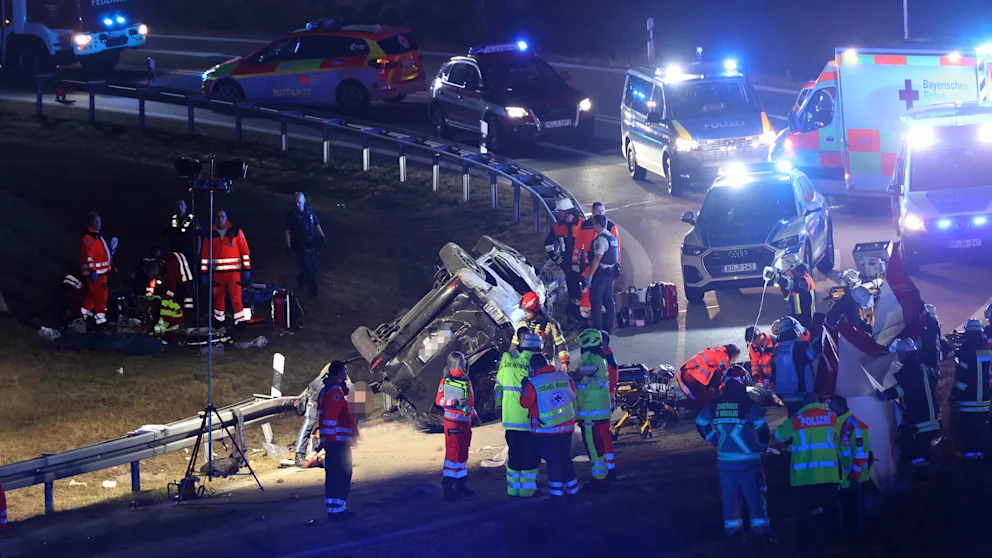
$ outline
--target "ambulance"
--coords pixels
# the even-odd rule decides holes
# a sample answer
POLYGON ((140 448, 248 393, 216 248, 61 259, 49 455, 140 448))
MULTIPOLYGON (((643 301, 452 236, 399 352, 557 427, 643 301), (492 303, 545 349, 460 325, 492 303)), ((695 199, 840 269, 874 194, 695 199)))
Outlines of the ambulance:
POLYGON ((818 191, 827 195, 887 196, 902 141, 902 116, 910 109, 942 103, 987 101, 989 74, 981 57, 986 50, 886 49, 838 49, 833 60, 827 63, 799 110, 789 114, 789 133, 780 138, 769 152, 770 161, 786 160, 809 177, 818 191))
POLYGON ((897 233, 901 236, 904 263, 910 271, 915 271, 923 264, 935 262, 988 261, 992 246, 992 106, 986 103, 969 102, 937 104, 913 109, 903 116, 904 137, 890 189, 894 200, 897 233))

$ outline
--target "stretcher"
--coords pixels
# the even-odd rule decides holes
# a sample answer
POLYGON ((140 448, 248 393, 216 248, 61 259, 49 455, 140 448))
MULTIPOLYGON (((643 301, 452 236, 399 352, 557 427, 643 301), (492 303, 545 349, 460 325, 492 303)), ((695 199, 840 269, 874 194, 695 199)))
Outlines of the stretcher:
POLYGON ((619 366, 619 376, 616 391, 616 406, 622 413, 620 419, 610 427, 611 439, 617 440, 623 427, 632 423, 636 425, 642 439, 652 438, 655 426, 662 429, 679 420, 678 406, 680 401, 687 399, 675 379, 675 369, 667 365, 662 365, 652 371, 640 364, 627 364, 619 366))

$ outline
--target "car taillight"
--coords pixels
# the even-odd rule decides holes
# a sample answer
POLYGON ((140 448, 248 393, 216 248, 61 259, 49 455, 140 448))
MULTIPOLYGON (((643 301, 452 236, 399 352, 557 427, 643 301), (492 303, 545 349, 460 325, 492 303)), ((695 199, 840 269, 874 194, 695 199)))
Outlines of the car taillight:
POLYGON ((383 360, 382 357, 378 357, 380 358, 375 359, 372 364, 371 367, 373 369, 377 367, 382 361, 383 360))
POLYGON ((400 65, 396 62, 391 61, 381 58, 368 61, 368 65, 373 68, 386 70, 393 69, 400 65))

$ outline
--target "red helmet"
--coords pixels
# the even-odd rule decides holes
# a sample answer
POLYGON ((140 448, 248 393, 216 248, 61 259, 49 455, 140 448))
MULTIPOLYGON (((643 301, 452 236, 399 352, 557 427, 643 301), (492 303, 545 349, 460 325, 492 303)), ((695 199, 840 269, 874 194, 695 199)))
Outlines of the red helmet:
POLYGON ((724 380, 725 384, 735 381, 739 383, 743 386, 747 386, 748 382, 748 372, 742 365, 734 365, 726 374, 724 380))
POLYGON ((541 307, 541 303, 539 295, 535 292, 531 291, 524 294, 520 302, 520 308, 536 312, 540 311, 541 307))

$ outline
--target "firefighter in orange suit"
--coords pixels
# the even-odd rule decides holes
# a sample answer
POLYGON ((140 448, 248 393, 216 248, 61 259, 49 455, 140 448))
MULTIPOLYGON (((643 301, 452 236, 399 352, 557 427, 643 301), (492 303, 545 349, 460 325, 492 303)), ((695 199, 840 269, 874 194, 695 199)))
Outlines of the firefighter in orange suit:
MULTIPOLYGON (((583 221, 576 243, 577 247, 572 262, 579 264, 580 271, 584 272, 591 260, 590 255, 592 251, 592 243, 597 236, 592 224, 592 217, 583 221)), ((586 326, 592 327, 591 319, 592 309, 589 285, 585 285, 581 288, 580 307, 580 314, 586 326)), ((616 268, 619 275, 621 260, 621 244, 618 226, 608 219, 605 229, 612 234, 617 241, 617 259, 616 268)), ((605 215, 605 206, 603 202, 597 201, 592 204, 592 215, 605 215)))
POLYGON ((545 248, 549 258, 557 264, 564 273, 569 300, 569 315, 581 321, 579 310, 581 296, 581 276, 579 242, 582 227, 585 220, 583 214, 573 203, 570 199, 565 198, 557 201, 555 208, 556 221, 552 225, 545 242, 545 248))
POLYGON ((117 246, 117 238, 112 238, 109 245, 106 240, 101 234, 102 220, 100 215, 94 212, 87 216, 88 229, 81 239, 80 261, 82 273, 85 279, 86 294, 81 307, 82 316, 88 319, 92 318, 98 328, 102 328, 107 321, 106 315, 108 299, 108 275, 112 268, 112 258, 117 246))
POLYGON ((719 390, 723 380, 723 375, 734 363, 740 353, 739 349, 732 344, 704 349, 695 355, 684 364, 676 375, 679 386, 688 398, 684 404, 685 407, 694 410, 699 410, 706 406, 715 393, 719 390))
POLYGON ((214 213, 213 226, 210 236, 204 239, 201 251, 201 281, 206 285, 209 269, 213 269, 213 307, 215 324, 222 327, 226 322, 225 310, 225 297, 229 295, 235 326, 246 321, 246 313, 242 301, 242 286, 250 283, 250 272, 251 266, 249 246, 242 230, 228 221, 226 211, 219 209, 214 213))
POLYGON ((467 478, 467 464, 472 434, 472 423, 479 420, 474 407, 474 392, 467 370, 468 366, 465 354, 455 351, 448 356, 445 373, 439 385, 435 403, 444 410, 445 457, 443 467, 443 496, 446 501, 475 494, 466 486, 467 478))
POLYGON ((751 375, 755 384, 774 390, 771 381, 771 365, 774 352, 774 339, 770 334, 762 332, 753 326, 749 326, 745 333, 745 339, 748 344, 751 367, 751 375))
POLYGON ((352 447, 359 434, 356 423, 347 399, 349 391, 346 385, 347 367, 343 361, 333 361, 328 366, 323 388, 318 397, 318 411, 320 443, 324 453, 325 483, 325 502, 329 521, 348 521, 355 514, 347 509, 347 499, 350 489, 352 474, 352 447))

